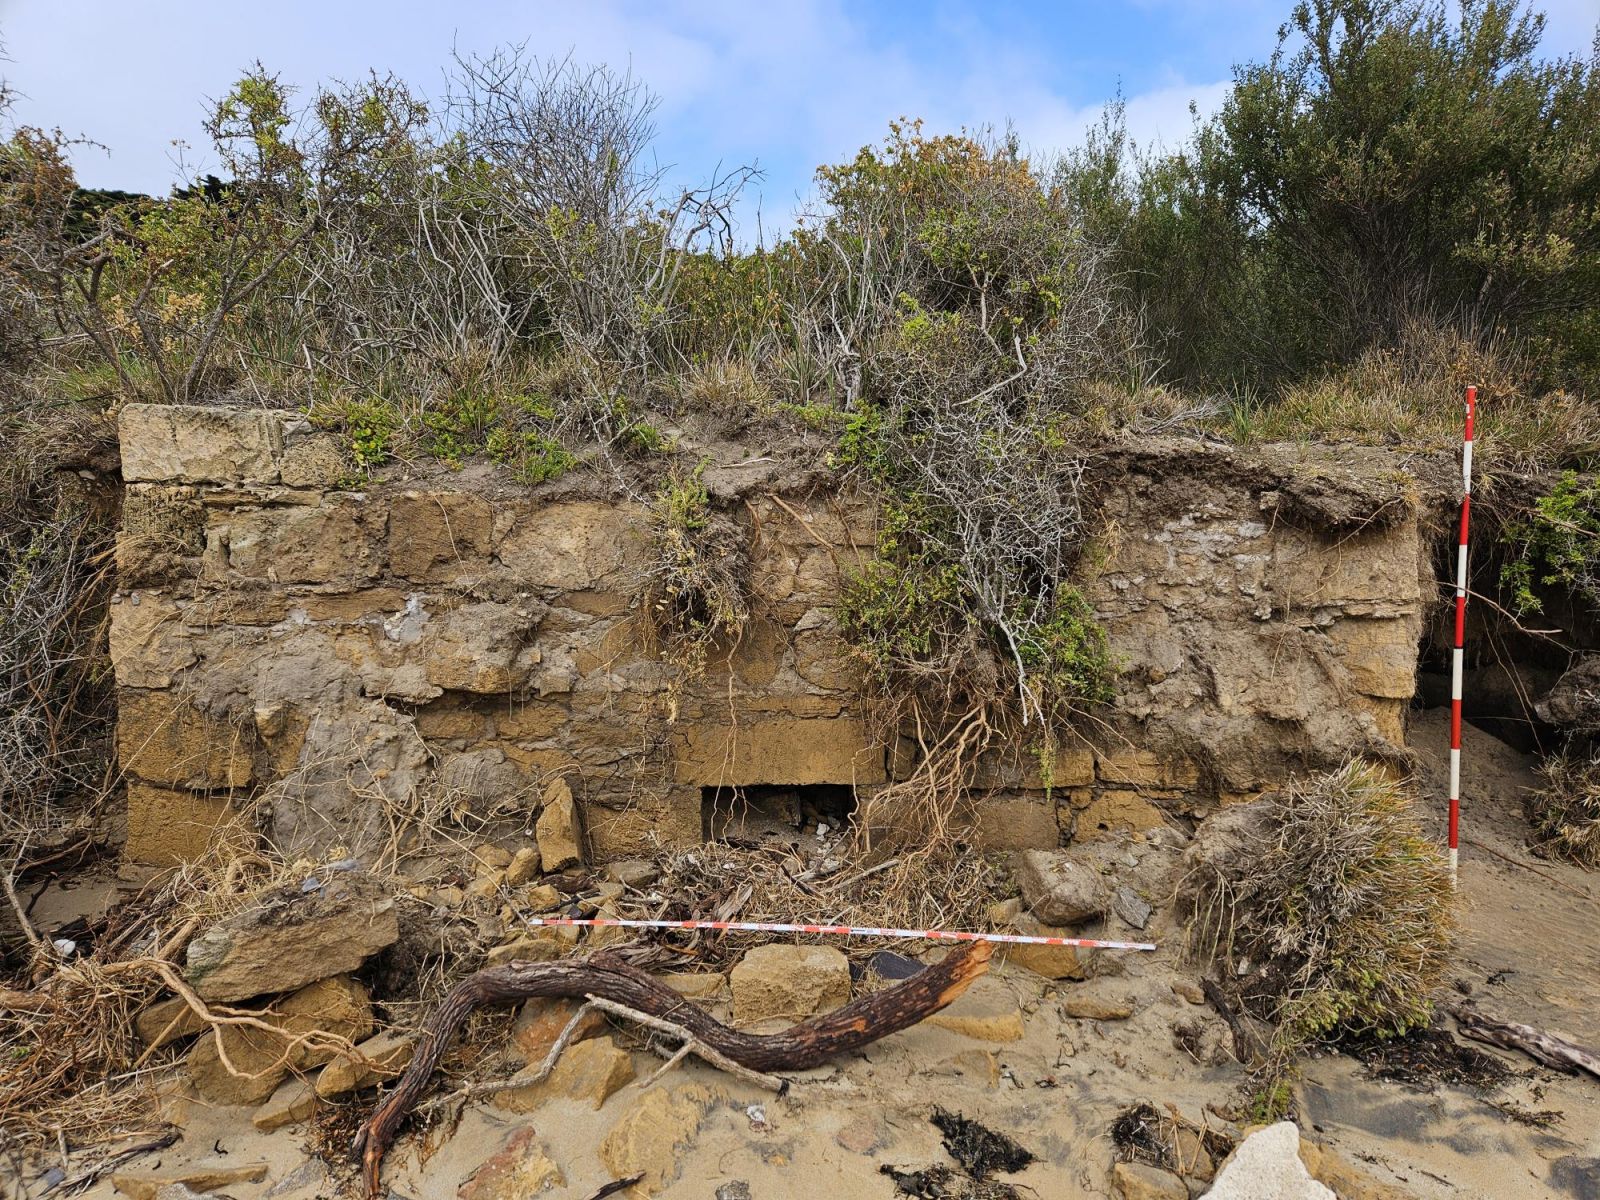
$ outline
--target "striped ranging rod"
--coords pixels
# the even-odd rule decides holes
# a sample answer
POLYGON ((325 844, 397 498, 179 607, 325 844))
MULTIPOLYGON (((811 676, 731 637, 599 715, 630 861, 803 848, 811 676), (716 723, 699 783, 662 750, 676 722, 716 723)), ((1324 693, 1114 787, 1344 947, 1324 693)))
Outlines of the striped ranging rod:
POLYGON ((1477 389, 1470 385, 1465 388, 1465 421, 1462 463, 1463 473, 1463 496, 1461 509, 1458 547, 1454 642, 1452 666, 1451 722, 1448 838, 1449 868, 1453 886, 1456 880, 1459 852, 1460 783, 1462 696, 1468 575, 1468 540, 1470 509, 1474 425, 1477 389))
POLYGON ((527 923, 535 926, 607 927, 822 934, 841 936, 962 941, 985 941, 1003 944, 1044 945, 1117 950, 1154 951, 1156 944, 1047 936, 831 925, 701 920, 677 920, 602 918, 527 918, 527 923))

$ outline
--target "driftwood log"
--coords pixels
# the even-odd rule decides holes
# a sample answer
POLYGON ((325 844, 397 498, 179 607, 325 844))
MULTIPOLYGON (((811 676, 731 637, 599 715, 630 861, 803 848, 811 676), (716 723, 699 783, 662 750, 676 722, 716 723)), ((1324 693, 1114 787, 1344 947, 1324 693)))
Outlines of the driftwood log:
POLYGON ((457 984, 426 1020, 414 1056, 387 1099, 371 1115, 358 1134, 352 1150, 361 1157, 368 1194, 377 1198, 382 1160, 401 1123, 423 1097, 440 1060, 454 1034, 473 1010, 483 1005, 511 1003, 537 997, 596 997, 668 1020, 700 1042, 734 1062, 757 1071, 804 1070, 913 1025, 949 1004, 987 970, 992 950, 990 943, 973 941, 900 983, 864 996, 840 1008, 773 1034, 753 1034, 726 1026, 647 973, 602 950, 583 960, 539 963, 516 962, 480 971, 457 984))
POLYGON ((1463 1036, 1505 1049, 1520 1051, 1543 1065, 1563 1071, 1583 1070, 1600 1079, 1600 1054, 1553 1034, 1524 1024, 1491 1018, 1469 1007, 1461 1006, 1451 1009, 1463 1036))

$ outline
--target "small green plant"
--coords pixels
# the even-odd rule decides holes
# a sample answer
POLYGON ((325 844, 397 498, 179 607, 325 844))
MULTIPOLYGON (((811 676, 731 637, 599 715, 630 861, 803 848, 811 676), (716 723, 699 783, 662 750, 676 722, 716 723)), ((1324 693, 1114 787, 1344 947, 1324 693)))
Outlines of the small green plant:
POLYGON ((485 448, 491 460, 511 469, 521 482, 531 485, 547 482, 559 477, 578 463, 577 458, 556 440, 540 432, 528 430, 515 431, 501 427, 489 431, 485 448))
POLYGON ((350 453, 358 468, 369 470, 388 461, 392 455, 393 441, 400 426, 400 419, 397 413, 381 399, 375 398, 371 400, 347 402, 337 409, 337 416, 329 423, 342 425, 348 444, 350 453))
POLYGON ((1500 582, 1518 616, 1544 611, 1538 588, 1565 587, 1600 609, 1600 474, 1583 479, 1577 471, 1568 470, 1548 493, 1538 498, 1524 518, 1507 523, 1500 538, 1511 556, 1502 569, 1500 582))

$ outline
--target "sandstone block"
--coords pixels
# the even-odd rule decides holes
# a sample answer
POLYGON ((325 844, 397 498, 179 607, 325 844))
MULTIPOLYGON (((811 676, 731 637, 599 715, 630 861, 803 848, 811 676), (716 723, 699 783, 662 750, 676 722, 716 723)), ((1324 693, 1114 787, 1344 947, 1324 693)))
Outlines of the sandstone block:
POLYGON ((362 1089, 397 1076, 408 1066, 416 1047, 416 1037, 387 1030, 363 1041, 354 1048, 362 1057, 356 1060, 343 1056, 332 1059, 317 1076, 314 1089, 317 1096, 327 1098, 362 1089))
POLYGON ((283 1082, 255 1112, 252 1117, 252 1124, 258 1131, 267 1132, 309 1120, 316 1110, 319 1097, 311 1084, 300 1078, 290 1078, 283 1082))
POLYGON ((171 866, 201 858, 219 839, 227 840, 234 835, 234 814, 226 796, 154 786, 131 781, 128 787, 128 835, 123 854, 129 861, 155 866, 171 866))
POLYGON ((765 784, 875 784, 887 780, 882 754, 868 737, 864 723, 858 718, 775 718, 744 722, 735 727, 700 724, 688 729, 678 751, 676 774, 679 781, 704 786, 743 786, 765 784))
POLYGON ((397 941, 398 923, 393 900, 377 882, 360 872, 324 870, 307 878, 319 881, 315 888, 293 883, 268 893, 244 910, 206 929, 188 945, 185 975, 202 999, 228 1001, 283 991, 358 968, 369 956, 397 941))
POLYGON ((521 587, 567 591, 625 591, 648 543, 647 515, 643 508, 591 501, 567 501, 551 503, 537 503, 511 515, 511 524, 498 546, 497 557, 521 587))
POLYGON ((1134 1010, 1133 999, 1126 989, 1116 984, 1098 980, 1081 984, 1066 991, 1061 1000, 1061 1011, 1064 1016, 1075 1019, 1104 1021, 1123 1020, 1130 1017, 1134 1010))
POLYGON ((986 976, 980 978, 947 1007, 925 1018, 925 1022, 977 1040, 992 1042, 1008 1042, 1020 1040, 1024 1034, 1023 1016, 1015 996, 1000 980, 986 976))
POLYGON ((1417 642, 1421 623, 1419 617, 1388 619, 1345 619, 1337 621, 1329 628, 1328 635, 1355 690, 1372 697, 1409 701, 1416 691, 1417 642))
POLYGON ((458 1200, 522 1200, 566 1184, 565 1177, 538 1139, 532 1126, 513 1131, 498 1152, 478 1166, 458 1190, 458 1200))
POLYGON ((722 1092, 692 1082, 671 1089, 655 1088, 638 1096, 599 1145, 600 1158, 614 1178, 643 1176, 634 1188, 643 1196, 653 1195, 677 1177, 679 1155, 695 1141, 711 1108, 723 1098, 722 1092))
POLYGON ((154 1004, 141 1011, 135 1019, 135 1033, 147 1047, 158 1048, 200 1032, 208 1027, 183 998, 174 996, 154 1004))
POLYGON ((616 1045, 610 1036, 590 1038, 567 1047, 548 1077, 541 1082, 496 1093, 493 1103, 500 1108, 517 1112, 530 1112, 553 1099, 572 1100, 598 1111, 609 1097, 633 1080, 635 1075, 631 1054, 616 1045))
POLYGON ((536 824, 536 837, 544 871, 556 871, 581 864, 584 858, 582 829, 577 807, 570 788, 564 779, 557 777, 546 787, 543 798, 543 808, 536 824))
POLYGON ((1112 1172, 1112 1182, 1115 1193, 1122 1200, 1189 1200, 1189 1191, 1182 1179, 1171 1172, 1141 1162, 1115 1163, 1112 1172))
POLYGON ((1109 908, 1112 893, 1100 871, 1083 856, 1070 851, 1047 851, 1032 850, 1022 852, 1016 859, 1016 877, 1024 902, 1040 921, 1055 925, 1069 925, 1103 915, 1109 908))
POLYGON ((1166 823, 1161 808, 1139 791, 1114 788, 1098 788, 1089 794, 1085 803, 1076 813, 1077 828, 1086 831, 1079 836, 1091 841, 1094 833, 1124 831, 1140 832, 1163 827, 1166 823))
POLYGON ((279 480, 278 455, 283 447, 279 415, 258 410, 172 405, 128 404, 120 411, 118 419, 123 479, 129 481, 241 484, 272 484, 279 480))
POLYGON ((379 504, 349 496, 332 496, 317 505, 232 511, 226 526, 227 568, 245 577, 285 583, 334 583, 349 586, 371 583, 382 571, 386 555, 384 541, 386 514, 379 504))
MULTIPOLYGON (((513 1026, 512 1038, 518 1052, 529 1067, 536 1067, 542 1063, 562 1032, 583 1007, 583 1001, 569 998, 534 998, 524 1003, 519 1010, 513 1026)), ((586 1012, 569 1041, 569 1045, 597 1036, 608 1027, 604 1015, 592 1009, 586 1012)))
POLYGON ((541 854, 538 846, 528 847, 524 846, 518 849, 510 862, 505 869, 505 882, 508 887, 519 887, 525 885, 539 873, 541 865, 541 854))
POLYGON ((464 570, 483 570, 492 546, 493 511, 488 501, 478 496, 452 492, 409 492, 391 501, 388 534, 390 568, 394 575, 421 582, 441 582, 454 578, 464 570))
POLYGON ((364 1038, 372 1030, 374 1014, 364 988, 347 976, 338 976, 306 986, 257 1014, 278 1033, 242 1026, 225 1026, 214 1035, 199 1038, 185 1060, 189 1077, 202 1097, 217 1104, 260 1104, 268 1099, 292 1071, 321 1066, 334 1052, 291 1043, 295 1038, 318 1032, 349 1040, 364 1038), (227 1064, 218 1045, 218 1037, 226 1050, 227 1064), (241 1074, 229 1071, 228 1062, 241 1074))
POLYGON ((229 1185, 259 1182, 266 1177, 269 1165, 263 1161, 238 1164, 224 1163, 197 1164, 161 1170, 134 1170, 114 1172, 111 1176, 112 1187, 118 1192, 135 1200, 156 1200, 162 1189, 177 1185, 202 1193, 229 1185))
POLYGON ((772 944, 750 948, 729 975, 733 998, 734 1021, 744 1025, 770 1019, 796 1020, 842 1006, 851 998, 848 958, 834 947, 772 944))
POLYGON ((124 770, 144 781, 172 786, 217 789, 247 787, 253 777, 252 755, 254 739, 253 727, 236 726, 227 720, 204 713, 180 695, 171 692, 119 689, 117 733, 119 761, 124 770))
MULTIPOLYGON (((1028 970, 1047 979, 1083 979, 1087 973, 1086 962, 1074 946, 1011 944, 1000 946, 1000 954, 1002 961, 1028 970)), ((1059 927, 1044 925, 1030 914, 1020 913, 1010 920, 1014 932, 1030 936, 1059 937, 1073 936, 1070 931, 1059 927)))
POLYGON ((548 608, 531 600, 514 605, 487 601, 467 604, 431 619, 419 647, 428 682, 440 688, 486 694, 502 694, 525 689, 540 654, 529 644, 548 608))
POLYGON ((1180 791, 1194 788, 1199 782, 1199 769, 1189 760, 1161 755, 1147 750, 1120 746, 1096 755, 1096 773, 1099 780, 1109 785, 1161 791, 1180 791))
POLYGON ((976 807, 973 835, 978 846, 985 850, 998 851, 1057 848, 1061 841, 1061 830, 1057 815, 1058 801, 1055 796, 1039 792, 1009 791, 991 791, 976 807))
POLYGON ((183 611, 179 604, 158 592, 143 592, 114 600, 109 609, 108 648, 117 683, 124 688, 161 689, 170 687, 175 677, 199 660, 193 641, 183 624, 183 611))

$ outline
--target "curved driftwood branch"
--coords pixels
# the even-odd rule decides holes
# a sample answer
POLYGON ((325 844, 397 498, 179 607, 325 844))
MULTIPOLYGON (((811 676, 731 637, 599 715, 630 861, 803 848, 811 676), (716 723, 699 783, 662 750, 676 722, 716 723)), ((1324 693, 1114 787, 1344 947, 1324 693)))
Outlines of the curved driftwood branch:
POLYGON ((1519 1023, 1492 1018, 1466 1005, 1450 1009, 1463 1036, 1508 1050, 1520 1051, 1545 1066, 1565 1071, 1585 1071, 1600 1080, 1600 1054, 1552 1033, 1519 1023))
POLYGON ((602 950, 584 960, 541 963, 516 962, 479 971, 455 986, 425 1022, 415 1054, 390 1095, 361 1128, 352 1150, 362 1158, 368 1196, 378 1197, 381 1162, 401 1123, 420 1101, 449 1042, 471 1012, 482 1005, 516 1002, 535 997, 596 997, 669 1021, 695 1040, 736 1063, 756 1071, 803 1070, 908 1027, 949 1004, 987 970, 992 948, 986 941, 967 944, 895 986, 866 995, 838 1009, 772 1034, 754 1034, 728 1027, 649 974, 602 950))

